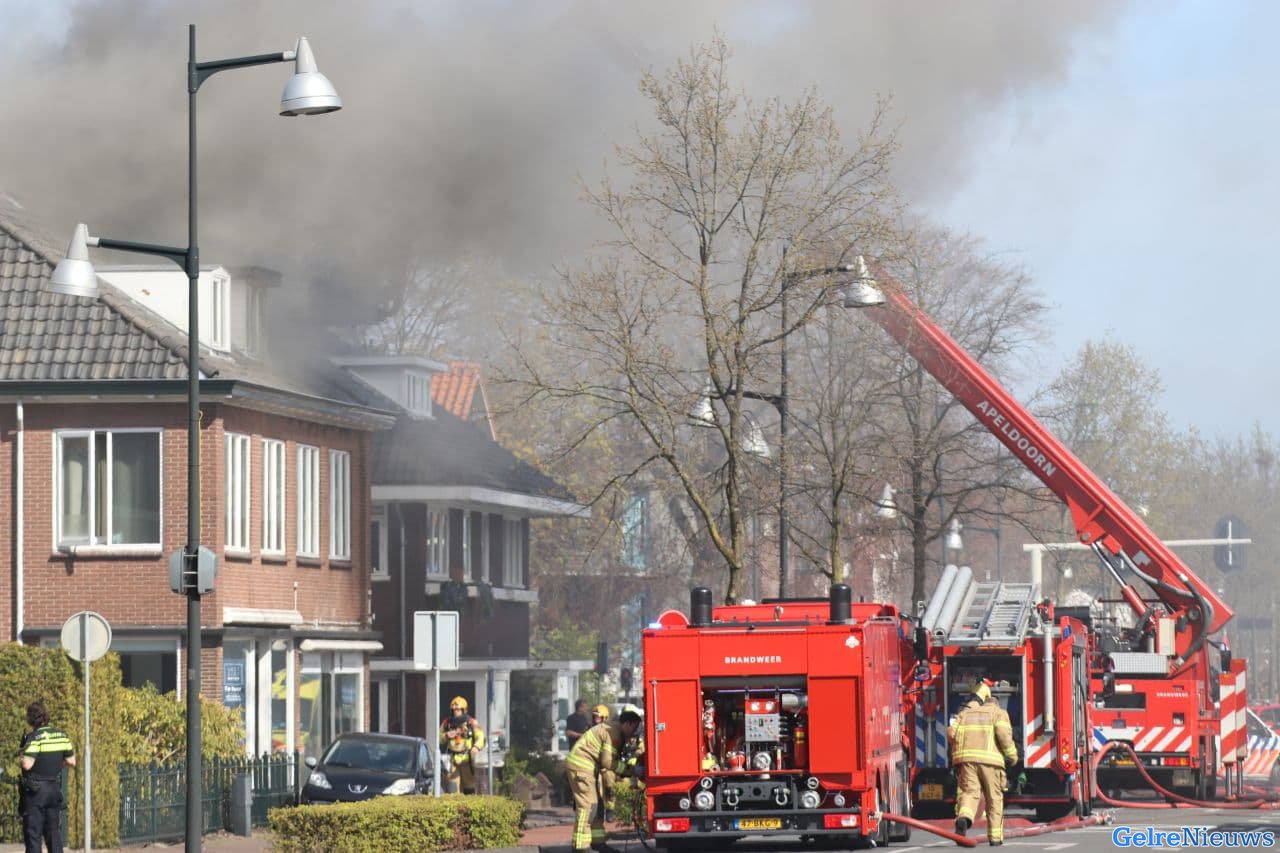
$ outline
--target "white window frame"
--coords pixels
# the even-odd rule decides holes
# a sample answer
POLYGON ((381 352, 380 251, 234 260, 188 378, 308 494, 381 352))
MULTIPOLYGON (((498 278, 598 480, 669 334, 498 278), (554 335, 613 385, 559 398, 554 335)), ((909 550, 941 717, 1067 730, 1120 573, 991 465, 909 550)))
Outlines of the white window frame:
POLYGON ((407 410, 417 414, 430 415, 432 411, 432 403, 430 387, 431 381, 429 376, 415 372, 405 372, 405 406, 407 410))
POLYGON ((503 586, 514 588, 524 588, 524 583, 523 573, 524 543, 522 518, 504 518, 503 525, 503 586))
MULTIPOLYGON (((138 543, 111 543, 113 529, 110 502, 105 509, 107 520, 105 541, 101 541, 94 533, 97 508, 96 467, 95 461, 96 435, 104 432, 107 436, 107 453, 110 461, 112 450, 112 434, 153 433, 158 436, 157 448, 159 478, 158 489, 159 537, 164 538, 164 436, 161 428, 105 428, 101 429, 56 430, 53 469, 55 495, 53 503, 55 542, 58 547, 87 546, 122 549, 135 549, 141 547, 162 547, 162 542, 138 543), (64 538, 61 530, 63 511, 62 443, 64 438, 83 438, 87 439, 88 455, 87 487, 88 491, 88 536, 71 539, 64 538)), ((105 493, 110 494, 111 487, 109 482, 105 493)), ((108 477, 112 467, 109 462, 107 466, 108 477)))
POLYGON ((251 546, 251 486, 252 482, 251 461, 252 442, 250 435, 230 432, 224 435, 225 499, 225 533, 227 550, 248 554, 251 546))
POLYGON ((490 525, 490 514, 486 512, 481 514, 481 537, 480 560, 480 570, 478 574, 478 581, 485 583, 489 583, 491 579, 491 558, 490 525))
POLYGON ((462 509, 461 542, 462 577, 464 582, 471 582, 473 575, 472 557, 473 553, 471 537, 472 532, 471 517, 471 512, 466 508, 462 509))
POLYGON ((296 530, 296 552, 299 557, 319 558, 320 541, 320 504, 320 447, 301 444, 297 448, 297 507, 296 530))
POLYGON ((389 512, 386 504, 376 504, 371 507, 370 522, 370 537, 371 547, 377 554, 370 576, 372 581, 384 581, 390 579, 388 562, 389 546, 389 512))
POLYGON ((351 558, 351 457, 350 452, 330 449, 329 457, 329 558, 348 562, 351 558))
POLYGON ((210 324, 208 342, 211 348, 226 351, 230 349, 230 296, 231 284, 229 278, 223 275, 215 274, 210 276, 210 291, 211 309, 209 313, 210 324))
POLYGON ((424 545, 425 573, 428 578, 436 579, 449 577, 448 555, 449 549, 449 508, 428 504, 424 528, 424 545))
POLYGON ((287 466, 285 441, 277 439, 263 439, 263 453, 262 514, 263 525, 261 550, 264 554, 284 555, 286 547, 286 482, 287 466))

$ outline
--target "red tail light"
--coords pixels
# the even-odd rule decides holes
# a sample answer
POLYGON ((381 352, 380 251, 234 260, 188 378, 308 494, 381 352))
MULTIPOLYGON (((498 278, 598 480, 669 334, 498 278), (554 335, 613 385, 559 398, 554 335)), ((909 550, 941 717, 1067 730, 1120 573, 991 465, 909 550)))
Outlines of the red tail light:
POLYGON ((1191 761, 1189 757, 1183 756, 1181 757, 1168 757, 1163 761, 1164 766, 1170 766, 1187 767, 1191 766, 1191 761))
POLYGON ((823 819, 824 828, 830 829, 858 828, 858 814, 826 814, 823 819))
POLYGON ((655 821, 655 832, 688 832, 690 828, 690 818, 678 817, 680 818, 660 818, 655 821))

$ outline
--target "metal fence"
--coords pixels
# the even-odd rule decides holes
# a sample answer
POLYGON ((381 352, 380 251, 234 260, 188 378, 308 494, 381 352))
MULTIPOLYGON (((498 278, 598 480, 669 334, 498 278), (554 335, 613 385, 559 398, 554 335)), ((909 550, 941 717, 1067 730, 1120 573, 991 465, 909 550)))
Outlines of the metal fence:
MULTIPOLYGON (((250 814, 252 827, 266 825, 268 809, 295 802, 299 783, 299 754, 294 753, 230 760, 214 759, 202 765, 203 832, 208 833, 229 828, 232 805, 232 783, 237 776, 248 775, 250 780, 250 814)), ((122 845, 183 838, 186 826, 186 774, 184 765, 162 766, 152 764, 148 766, 124 765, 120 767, 120 841, 122 845)))

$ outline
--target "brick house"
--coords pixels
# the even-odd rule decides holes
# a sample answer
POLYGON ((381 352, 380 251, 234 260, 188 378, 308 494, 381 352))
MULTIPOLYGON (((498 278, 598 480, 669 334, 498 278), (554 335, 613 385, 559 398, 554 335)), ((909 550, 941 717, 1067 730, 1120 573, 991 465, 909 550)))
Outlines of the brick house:
MULTIPOLYGON (((186 386, 185 275, 175 268, 102 268, 99 299, 61 296, 44 289, 61 251, 18 221, 16 211, 0 210, 0 519, 0 633, 26 643, 57 644, 62 621, 83 608, 99 612, 110 622, 126 685, 153 683, 163 691, 184 689, 185 598, 169 591, 166 557, 183 546, 186 532, 186 386)), ((265 307, 279 276, 260 269, 202 269, 201 428, 201 542, 218 555, 219 573, 215 591, 203 597, 202 694, 245 711, 248 753, 298 749, 313 753, 339 731, 368 728, 368 658, 382 647, 368 609, 373 434, 394 424, 392 415, 343 395, 338 371, 323 363, 286 375, 268 361, 265 307)))
POLYGON ((352 379, 351 393, 372 407, 399 411, 394 427, 373 437, 372 510, 372 612, 384 646, 371 660, 370 729, 431 736, 439 712, 430 706, 426 675, 413 666, 413 611, 456 610, 460 613, 460 670, 442 675, 442 703, 459 694, 495 742, 494 766, 500 765, 511 724, 511 679, 532 671, 551 677, 553 707, 577 695, 577 673, 592 666, 589 660, 530 662, 530 612, 538 597, 530 582, 537 565, 529 550, 531 519, 581 515, 587 512, 558 484, 496 443, 475 364, 445 364, 413 356, 335 358, 352 379))

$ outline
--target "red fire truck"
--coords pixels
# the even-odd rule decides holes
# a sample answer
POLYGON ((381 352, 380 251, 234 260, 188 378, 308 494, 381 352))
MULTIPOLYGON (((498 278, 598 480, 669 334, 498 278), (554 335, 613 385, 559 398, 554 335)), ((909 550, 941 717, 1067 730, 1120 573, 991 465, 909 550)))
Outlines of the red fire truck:
POLYGON ((801 835, 809 839, 906 841, 910 830, 881 820, 881 810, 902 814, 908 809, 910 763, 903 728, 904 679, 909 682, 914 654, 903 619, 894 606, 852 602, 848 586, 833 585, 829 599, 790 600, 712 608, 710 589, 694 588, 690 616, 667 610, 643 635, 648 830, 662 848, 708 849, 745 836, 801 835))
MULTIPOLYGON (((1091 548, 1118 585, 1131 616, 1125 623, 1093 624, 1091 635, 1096 647, 1090 665, 1095 744, 1115 739, 1131 743, 1144 765, 1163 783, 1204 798, 1212 796, 1216 786, 1217 685, 1218 655, 1209 655, 1209 638, 1230 620, 1234 612, 1163 543, 1136 514, 907 296, 899 285, 882 275, 879 283, 867 276, 846 292, 845 307, 863 308, 1033 473, 1068 506, 1081 543, 1091 548), (1134 587, 1136 579, 1150 591, 1146 598, 1134 587)), ((1136 769, 1125 768, 1117 750, 1109 755, 1098 784, 1122 787, 1137 779, 1136 769)))
POLYGON ((1021 762, 1009 772, 1013 781, 1005 803, 1034 808, 1040 820, 1053 820, 1073 812, 1082 817, 1091 811, 1092 781, 1087 769, 1090 756, 1090 731, 1087 702, 1090 690, 1088 628, 1078 619, 1056 613, 1051 603, 1041 600, 1039 588, 1029 583, 975 582, 970 568, 951 565, 946 567, 919 623, 930 640, 930 677, 924 684, 921 699, 912 710, 915 738, 914 808, 918 817, 935 817, 951 813, 956 789, 945 736, 949 723, 982 678, 991 681, 993 695, 1008 711, 1021 762))

